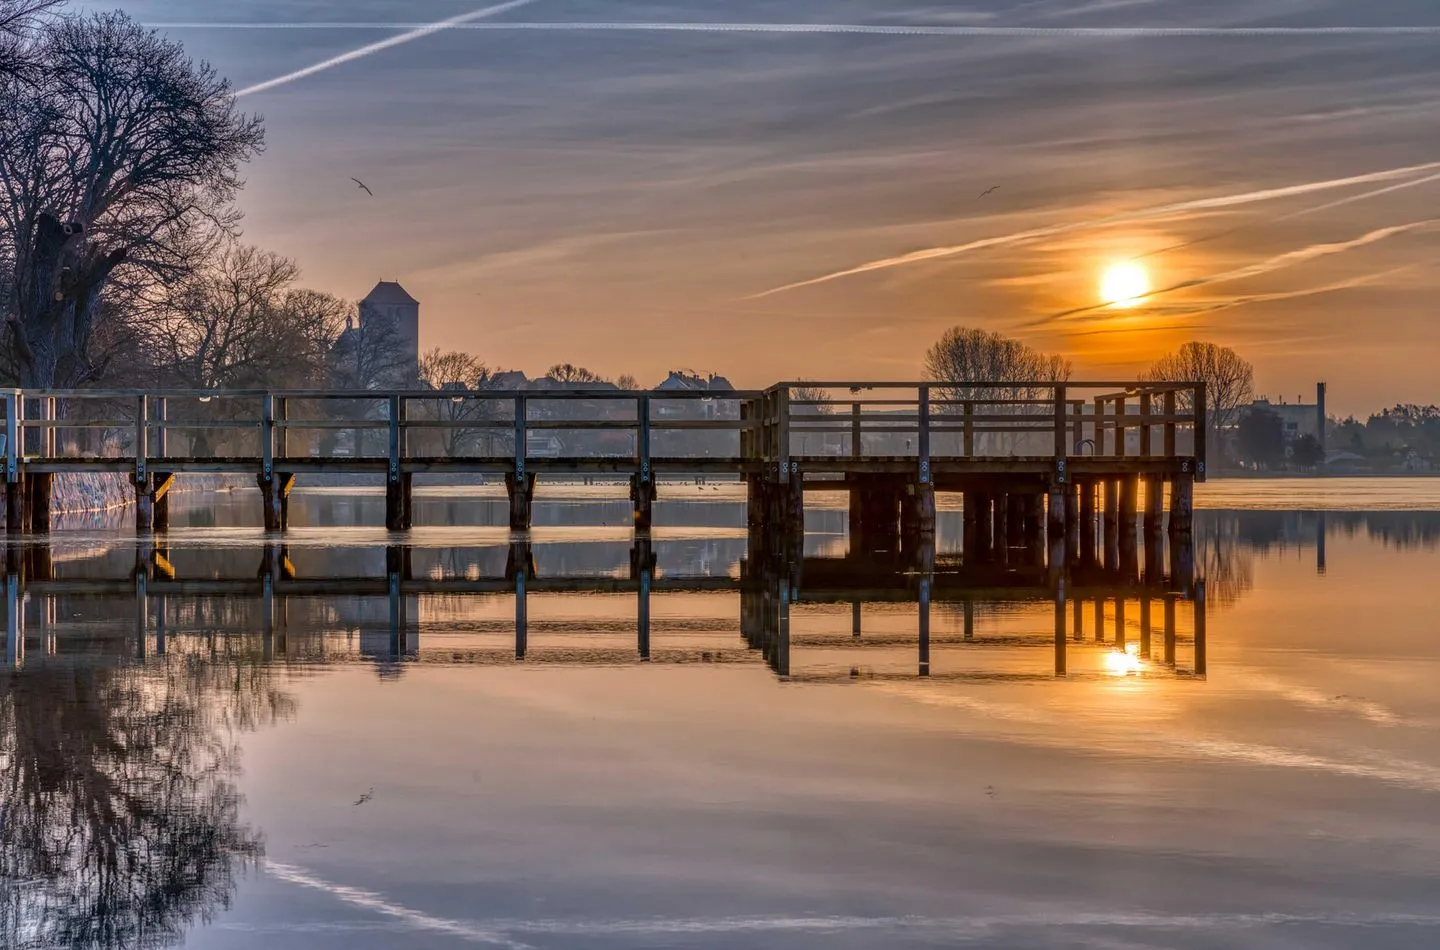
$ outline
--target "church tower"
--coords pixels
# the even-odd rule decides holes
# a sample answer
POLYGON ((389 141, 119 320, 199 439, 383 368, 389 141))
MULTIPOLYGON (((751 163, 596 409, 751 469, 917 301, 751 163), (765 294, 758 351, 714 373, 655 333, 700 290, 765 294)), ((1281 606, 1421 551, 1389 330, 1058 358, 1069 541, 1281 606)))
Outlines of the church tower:
POLYGON ((380 281, 359 304, 359 342, 367 351, 363 361, 368 363, 375 383, 388 388, 409 388, 417 385, 419 376, 419 303, 398 282, 380 281))

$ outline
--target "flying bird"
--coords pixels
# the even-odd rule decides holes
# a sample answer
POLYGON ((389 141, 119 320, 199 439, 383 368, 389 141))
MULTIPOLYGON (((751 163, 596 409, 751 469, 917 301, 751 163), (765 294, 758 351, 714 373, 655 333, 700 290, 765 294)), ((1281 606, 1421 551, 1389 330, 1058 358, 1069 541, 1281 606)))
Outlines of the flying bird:
POLYGON ((371 800, 374 794, 374 789, 372 785, 369 790, 361 795, 353 804, 355 806, 363 805, 371 800))
POLYGON ((985 197, 991 193, 996 191, 1001 186, 995 185, 997 186, 992 186, 984 191, 978 195, 976 200, 980 199, 985 197))
POLYGON ((359 188, 363 190, 372 197, 374 197, 373 193, 367 185, 358 179, 352 177, 351 180, 355 182, 359 188))

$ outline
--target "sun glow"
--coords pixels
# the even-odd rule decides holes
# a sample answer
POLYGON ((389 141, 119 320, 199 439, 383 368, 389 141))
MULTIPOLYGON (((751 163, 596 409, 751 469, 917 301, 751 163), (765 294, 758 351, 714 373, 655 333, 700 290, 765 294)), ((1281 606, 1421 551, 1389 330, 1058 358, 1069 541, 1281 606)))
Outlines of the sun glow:
POLYGON ((1102 275, 1100 285, 1100 296, 1102 301, 1115 307, 1132 307, 1140 303, 1150 291, 1151 287, 1148 273, 1142 264, 1132 261, 1126 261, 1113 264, 1106 268, 1102 275))

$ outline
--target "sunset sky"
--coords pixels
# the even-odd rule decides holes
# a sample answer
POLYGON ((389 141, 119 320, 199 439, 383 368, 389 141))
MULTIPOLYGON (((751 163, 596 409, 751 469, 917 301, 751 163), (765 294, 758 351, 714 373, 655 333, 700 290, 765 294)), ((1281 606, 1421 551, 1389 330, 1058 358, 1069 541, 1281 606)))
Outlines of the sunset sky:
POLYGON ((114 0, 96 3, 162 27, 234 82, 244 108, 264 114, 270 147, 247 171, 245 238, 298 259, 308 285, 355 299, 380 278, 400 280, 422 303, 422 344, 471 350, 492 365, 537 372, 560 360, 653 382, 671 367, 720 372, 742 386, 798 377, 915 378, 932 339, 953 323, 998 330, 1074 357, 1078 375, 1129 376, 1161 352, 1193 336, 1231 344, 1256 363, 1258 390, 1292 400, 1326 378, 1336 411, 1364 413, 1396 401, 1440 401, 1440 264, 1440 5, 1431 0, 1014 0, 861 3, 856 0, 529 0, 483 16, 484 0, 114 0), (1106 267, 1138 257, 1156 294, 1131 307, 1095 309, 1106 267), (656 25, 724 23, 941 27, 908 32, 658 29, 656 25), (468 14, 473 18, 290 80, 267 82, 424 25, 468 14))

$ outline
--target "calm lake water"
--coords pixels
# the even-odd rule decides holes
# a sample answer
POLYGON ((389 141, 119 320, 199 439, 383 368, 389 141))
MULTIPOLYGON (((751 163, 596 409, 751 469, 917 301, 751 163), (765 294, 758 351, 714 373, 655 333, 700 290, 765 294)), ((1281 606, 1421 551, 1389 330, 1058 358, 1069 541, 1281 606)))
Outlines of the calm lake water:
POLYGON ((256 493, 177 498, 174 530, 153 549, 138 547, 121 514, 74 520, 12 558, 6 665, 0 673, 0 947, 643 948, 658 947, 1371 948, 1440 947, 1440 480, 1212 481, 1198 496, 1194 597, 1129 581, 1070 588, 1057 645, 1055 597, 1017 567, 965 588, 958 499, 942 498, 937 573, 839 571, 846 545, 843 498, 810 499, 804 575, 756 594, 741 491, 734 484, 663 488, 649 572, 634 556, 622 486, 542 486, 529 550, 510 545, 498 488, 420 489, 413 533, 386 535, 381 494, 364 489, 297 491, 285 549, 265 545, 256 493))

